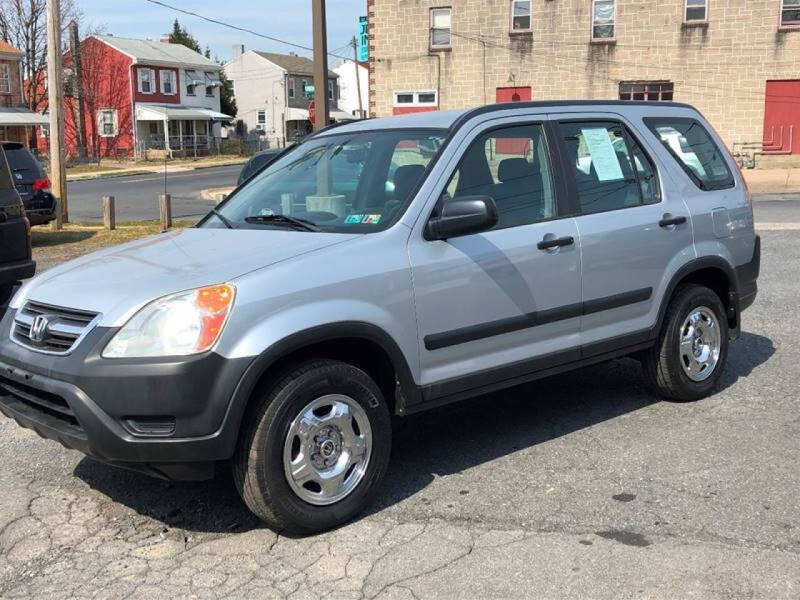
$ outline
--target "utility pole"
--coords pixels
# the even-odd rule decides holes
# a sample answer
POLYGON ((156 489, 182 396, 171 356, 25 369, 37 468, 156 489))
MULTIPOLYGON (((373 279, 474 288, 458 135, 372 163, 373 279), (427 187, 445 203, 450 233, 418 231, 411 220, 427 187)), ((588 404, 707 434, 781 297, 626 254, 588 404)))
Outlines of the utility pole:
POLYGON ((64 222, 68 221, 68 210, 65 166, 63 160, 63 147, 64 137, 61 42, 60 7, 60 0, 47 0, 47 65, 48 105, 50 136, 50 171, 52 190, 58 200, 60 208, 57 212, 57 218, 50 224, 53 230, 61 230, 64 222))
POLYGON ((356 83, 358 100, 359 114, 359 118, 364 118, 365 116, 363 110, 360 82, 359 66, 358 55, 357 42, 355 36, 353 36, 352 41, 354 61, 356 83))
POLYGON ((327 56, 327 41, 325 0, 312 0, 313 36, 314 87, 315 91, 314 97, 316 109, 316 116, 313 130, 317 131, 329 125, 328 73, 327 56))
POLYGON ((87 154, 86 149, 86 126, 84 116, 82 76, 82 64, 80 52, 80 45, 78 25, 76 21, 72 20, 69 24, 69 42, 70 52, 72 59, 72 73, 71 82, 74 100, 73 104, 73 108, 76 136, 76 143, 79 158, 86 158, 87 154))

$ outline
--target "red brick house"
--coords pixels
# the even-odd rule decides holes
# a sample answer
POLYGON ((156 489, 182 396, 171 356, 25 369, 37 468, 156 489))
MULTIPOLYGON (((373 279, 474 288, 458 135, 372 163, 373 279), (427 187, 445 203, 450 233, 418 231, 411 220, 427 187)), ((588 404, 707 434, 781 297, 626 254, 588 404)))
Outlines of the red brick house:
MULTIPOLYGON (((82 139, 85 155, 91 157, 137 157, 154 152, 161 155, 166 151, 170 155, 206 154, 213 149, 220 134, 220 123, 234 118, 220 113, 219 65, 186 47, 166 41, 138 40, 105 35, 93 35, 80 43, 80 81, 73 77, 74 59, 68 51, 63 58, 65 77, 65 144, 68 156, 78 156, 82 139)), ((46 150, 47 140, 44 134, 39 138, 41 151, 46 150)))
POLYGON ((31 128, 47 123, 47 117, 29 110, 25 105, 22 90, 21 63, 23 53, 0 39, 0 140, 22 142, 27 146, 31 137, 31 128))

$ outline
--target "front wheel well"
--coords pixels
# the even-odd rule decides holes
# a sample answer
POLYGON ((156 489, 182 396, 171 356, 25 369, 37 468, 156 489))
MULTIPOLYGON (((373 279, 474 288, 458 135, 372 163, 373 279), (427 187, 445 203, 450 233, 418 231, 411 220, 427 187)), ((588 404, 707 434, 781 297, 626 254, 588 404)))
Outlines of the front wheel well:
POLYGON ((315 342, 291 351, 274 361, 261 375, 254 389, 256 393, 281 375, 279 374, 304 361, 322 358, 341 361, 357 367, 366 373, 375 381, 382 393, 391 413, 396 411, 396 390, 398 383, 398 375, 390 357, 381 345, 371 340, 355 337, 344 337, 315 342))

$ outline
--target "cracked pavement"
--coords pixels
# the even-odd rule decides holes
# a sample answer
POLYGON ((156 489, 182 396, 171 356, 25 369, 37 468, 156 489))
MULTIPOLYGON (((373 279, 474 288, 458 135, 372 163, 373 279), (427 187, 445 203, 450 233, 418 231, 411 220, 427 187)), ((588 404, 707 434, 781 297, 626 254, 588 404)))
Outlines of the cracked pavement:
POLYGON ((762 231, 763 256, 759 299, 744 317, 744 336, 732 345, 722 389, 709 399, 689 404, 659 402, 644 390, 637 363, 627 358, 396 421, 392 463, 377 502, 361 518, 333 532, 306 538, 288 538, 264 528, 243 506, 223 465, 213 483, 170 483, 106 466, 37 436, 2 417, 0 429, 0 598, 327 598, 331 599, 514 598, 797 598, 800 594, 800 421, 797 401, 800 327, 796 318, 800 231, 762 231))

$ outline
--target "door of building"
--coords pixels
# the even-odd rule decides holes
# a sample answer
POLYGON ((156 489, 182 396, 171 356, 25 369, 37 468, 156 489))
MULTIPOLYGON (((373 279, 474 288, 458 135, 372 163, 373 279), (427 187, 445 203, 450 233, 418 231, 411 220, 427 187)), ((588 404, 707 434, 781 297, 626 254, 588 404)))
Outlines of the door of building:
POLYGON ((800 80, 775 80, 766 82, 766 91, 763 141, 767 152, 772 150, 782 153, 800 154, 800 80))
POLYGON ((516 86, 514 87, 500 87, 496 88, 496 103, 530 101, 532 98, 531 86, 516 86))

